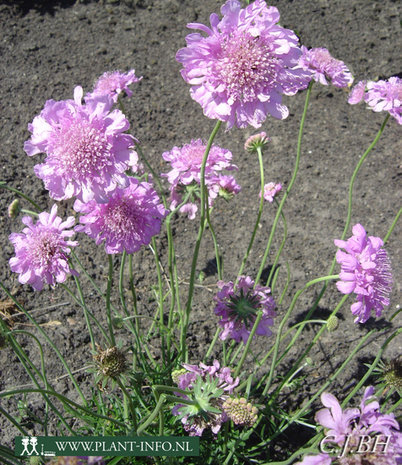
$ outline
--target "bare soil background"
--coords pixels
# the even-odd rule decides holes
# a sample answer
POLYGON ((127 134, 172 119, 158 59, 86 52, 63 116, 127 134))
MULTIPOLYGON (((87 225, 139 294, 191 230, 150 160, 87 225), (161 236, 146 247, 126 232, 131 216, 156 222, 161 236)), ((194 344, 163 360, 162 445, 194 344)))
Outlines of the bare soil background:
MULTIPOLYGON (((190 22, 208 23, 209 14, 219 11, 222 2, 214 0, 124 0, 102 2, 61 1, 49 2, 0 1, 0 141, 0 179, 31 196, 48 211, 53 203, 41 181, 33 176, 33 168, 43 157, 27 157, 22 145, 29 136, 27 126, 43 107, 46 100, 70 99, 77 84, 90 91, 95 80, 105 71, 134 69, 143 81, 132 86, 134 97, 125 101, 127 117, 157 173, 170 170, 160 154, 195 138, 208 138, 215 123, 203 117, 200 106, 190 98, 188 85, 180 78, 180 65, 174 60, 177 50, 185 46, 186 24, 190 22)), ((278 299, 283 286, 288 262, 292 272, 288 295, 278 310, 275 330, 295 291, 313 278, 326 275, 336 250, 332 239, 341 237, 347 210, 347 193, 350 176, 359 159, 378 131, 385 115, 365 110, 364 105, 348 106, 346 91, 316 84, 313 91, 305 128, 299 175, 285 208, 290 235, 280 261, 281 270, 275 295, 278 299)), ((282 26, 295 30, 305 46, 324 47, 350 67, 356 82, 362 79, 385 79, 401 72, 401 2, 389 0, 277 0, 269 3, 280 8, 282 26)), ((283 407, 293 411, 337 369, 352 347, 376 324, 386 328, 385 336, 362 350, 330 390, 343 399, 364 373, 363 363, 372 361, 383 340, 401 322, 401 318, 390 325, 387 318, 396 310, 401 293, 400 276, 401 228, 398 224, 386 247, 393 263, 395 281, 390 307, 377 322, 372 319, 364 325, 355 325, 347 304, 341 312, 339 330, 324 334, 311 356, 314 365, 306 369, 307 379, 298 389, 282 397, 283 407)), ((1 256, 0 279, 40 322, 76 370, 91 362, 91 354, 82 311, 61 288, 35 292, 28 286, 20 286, 17 275, 11 273, 8 263, 14 252, 7 235, 22 229, 20 218, 12 220, 7 217, 7 207, 15 195, 3 189, 0 193, 0 240, 1 256)), ((221 131, 214 142, 231 150, 240 171, 235 176, 243 191, 229 203, 217 201, 212 218, 223 257, 225 280, 234 280, 258 210, 259 175, 257 158, 243 151, 244 140, 256 131, 250 129, 221 131)), ((352 224, 360 222, 371 235, 384 237, 400 205, 401 153, 400 126, 391 118, 382 137, 357 177, 354 192, 352 224)), ((304 92, 285 100, 291 114, 284 122, 268 118, 262 128, 272 139, 265 156, 265 180, 289 184, 294 165, 298 127, 304 103, 304 92)), ((211 240, 206 231, 197 270, 204 270, 207 278, 197 287, 190 329, 191 361, 196 364, 214 335, 216 322, 212 298, 216 290, 217 277, 211 240)), ((179 216, 174 223, 179 272, 185 294, 198 223, 179 216)), ((149 288, 156 283, 153 258, 148 248, 135 255, 135 273, 141 314, 153 316, 156 303, 149 298, 149 288)), ((0 351, 0 391, 29 384, 30 380, 15 355, 7 347, 0 351)), ((103 250, 86 237, 79 235, 79 255, 93 278, 105 288, 107 268, 103 250)), ((256 275, 275 214, 275 207, 266 204, 256 241, 245 271, 252 277, 256 275)), ((45 344, 47 371, 58 392, 69 395, 71 388, 59 361, 45 344)), ((332 283, 314 316, 327 317, 341 297, 332 283)), ((303 317, 321 287, 311 289, 302 296, 290 320, 293 324, 303 317)), ((288 368, 320 327, 309 325, 285 363, 288 368)), ((12 447, 17 432, 4 417, 0 417, 0 444, 12 447)), ((104 320, 104 304, 88 285, 87 301, 95 315, 104 320)), ((30 339, 21 336, 21 342, 31 358, 39 363, 38 351, 30 339)), ((167 260, 166 235, 163 230, 157 241, 163 262, 167 260)), ((400 337, 387 349, 387 359, 401 353, 402 341, 400 337)), ((17 415, 16 399, 2 399, 0 404, 12 414, 17 415)), ((39 416, 43 410, 42 400, 33 397, 28 407, 39 416)), ((61 216, 73 215, 72 202, 63 202, 58 209, 61 216)), ((13 320, 14 328, 32 330, 27 319, 19 317, 13 320)), ((0 289, 1 315, 14 311, 7 307, 6 295, 0 289)), ((77 378, 88 390, 93 379, 83 371, 77 378)), ((292 451, 299 443, 291 434, 282 442, 292 451)), ((280 225, 273 249, 274 254, 280 243, 282 230, 280 225)), ((119 338, 127 345, 126 333, 122 331, 119 338)), ((31 432, 41 435, 36 425, 31 432)))

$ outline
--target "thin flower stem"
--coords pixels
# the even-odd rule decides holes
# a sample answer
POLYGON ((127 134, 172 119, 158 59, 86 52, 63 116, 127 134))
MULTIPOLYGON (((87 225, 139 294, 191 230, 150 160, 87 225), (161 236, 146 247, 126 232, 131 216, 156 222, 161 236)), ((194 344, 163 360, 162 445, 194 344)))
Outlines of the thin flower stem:
POLYGON ((305 122, 312 88, 314 80, 311 80, 309 85, 307 89, 304 107, 300 123, 297 145, 296 158, 294 169, 292 177, 279 205, 273 224, 262 261, 256 278, 254 283, 257 285, 260 279, 262 273, 264 269, 266 261, 269 255, 276 229, 283 207, 295 181, 298 173, 299 166, 301 154, 301 148, 303 132, 305 122))
POLYGON ((216 330, 214 337, 208 349, 204 358, 204 362, 206 362, 210 356, 212 352, 213 348, 217 341, 219 337, 220 331, 221 333, 221 329, 219 326, 216 330))
POLYGON ((0 181, 0 187, 15 193, 23 198, 29 202, 40 212, 42 211, 42 210, 39 205, 28 196, 19 190, 9 186, 7 184, 5 181, 0 181))
POLYGON ((36 212, 30 210, 24 209, 20 209, 21 213, 25 213, 35 217, 35 218, 39 216, 40 215, 36 212))
POLYGON ((240 360, 235 370, 234 374, 234 378, 235 378, 240 375, 239 374, 243 366, 246 357, 249 351, 249 349, 255 333, 261 320, 263 315, 262 311, 259 311, 258 313, 252 329, 248 338, 247 342, 240 360))
POLYGON ((221 121, 218 120, 210 136, 206 147, 201 166, 201 172, 200 176, 201 180, 201 200, 200 223, 192 261, 189 286, 187 302, 184 317, 184 322, 182 322, 180 341, 180 346, 181 356, 183 360, 188 361, 188 353, 186 343, 187 332, 192 305, 194 290, 195 279, 197 262, 203 234, 205 228, 206 208, 208 208, 208 195, 205 183, 205 169, 209 153, 214 139, 221 126, 221 121))
POLYGON ((164 308, 163 301, 164 303, 163 289, 162 278, 161 274, 160 263, 155 237, 152 237, 152 246, 155 258, 156 267, 158 283, 158 290, 159 296, 158 300, 159 308, 159 321, 160 329, 159 329, 161 340, 161 347, 163 363, 164 365, 166 362, 166 343, 165 339, 164 318, 164 308))
POLYGON ((12 300, 17 308, 23 313, 42 335, 56 353, 63 365, 80 397, 85 405, 87 405, 87 401, 69 367, 66 361, 61 353, 47 334, 31 315, 26 311, 24 307, 19 304, 17 300, 13 297, 1 281, 0 286, 11 300, 12 300))
POLYGON ((390 335, 382 345, 370 367, 354 388, 344 400, 341 405, 343 409, 347 404, 352 397, 356 394, 370 376, 372 372, 375 368, 380 360, 383 353, 386 348, 393 339, 397 336, 402 333, 402 328, 398 328, 394 333, 390 335))
POLYGON ((110 339, 112 346, 116 346, 115 340, 113 326, 111 311, 111 292, 113 277, 113 258, 111 254, 108 254, 109 268, 107 284, 106 301, 106 310, 110 339))
POLYGON ((74 278, 81 303, 81 305, 84 311, 84 315, 90 338, 92 351, 95 351, 96 349, 94 337, 91 323, 89 318, 88 309, 86 305, 85 300, 79 280, 75 275, 74 278))
POLYGON ((339 275, 331 275, 315 279, 309 282, 301 289, 296 292, 287 312, 283 318, 279 326, 274 347, 274 351, 270 370, 268 379, 264 391, 264 395, 266 395, 272 382, 274 372, 279 349, 279 345, 281 338, 282 331, 295 306, 297 301, 301 294, 311 286, 320 282, 328 280, 339 279, 339 275))
POLYGON ((221 258, 219 252, 219 248, 215 233, 210 217, 210 210, 207 206, 206 211, 207 221, 212 238, 214 244, 215 256, 217 267, 218 278, 219 280, 223 280, 223 266, 221 258))
MULTIPOLYGON (((260 220, 262 215, 264 199, 263 195, 264 191, 264 170, 262 154, 262 150, 260 146, 258 146, 257 149, 259 165, 260 173, 260 193, 261 195, 260 199, 259 208, 256 221, 248 247, 244 256, 238 273, 237 274, 236 285, 239 279, 242 274, 247 260, 253 245, 255 238, 257 232, 260 224, 260 220)), ((257 279, 254 284, 257 285, 258 281, 257 279)))
POLYGON ((137 422, 136 413, 131 397, 129 393, 119 378, 117 376, 116 381, 121 390, 122 390, 124 398, 124 402, 128 404, 130 410, 131 416, 135 432, 137 429, 137 422))
MULTIPOLYGON (((345 368, 359 351, 361 347, 365 344, 367 340, 376 330, 372 330, 360 339, 357 345, 351 352, 337 371, 333 375, 329 377, 328 381, 323 384, 320 388, 298 412, 289 419, 285 425, 277 429, 277 431, 268 439, 272 440, 282 433, 285 430, 293 423, 295 422, 306 413, 315 400, 328 388, 337 377, 345 368)), ((321 330, 319 332, 321 335, 321 330)), ((271 402, 271 396, 270 399, 271 402)))
MULTIPOLYGON (((388 112, 380 128, 373 141, 364 153, 357 164, 350 180, 349 186, 348 197, 348 203, 347 216, 344 229, 340 240, 344 240, 350 225, 351 219, 352 211, 353 189, 355 180, 360 169, 368 155, 375 146, 380 138, 384 130, 390 115, 388 112)), ((326 290, 328 283, 324 283, 324 284, 318 296, 313 305, 309 311, 306 317, 310 317, 317 307, 320 301, 326 290)), ((336 264, 336 256, 334 256, 329 272, 329 274, 332 274, 336 264)))
MULTIPOLYGON (((283 211, 281 211, 281 217, 283 221, 284 229, 283 238, 277 253, 271 269, 265 285, 267 287, 269 287, 272 281, 272 279, 273 275, 276 270, 279 259, 282 251, 286 242, 287 236, 287 224, 286 219, 283 213, 283 211)), ((274 199, 274 200, 276 204, 278 208, 280 206, 279 205, 276 199, 274 199)), ((274 286, 273 285, 271 290, 272 294, 274 290, 274 286)))
POLYGON ((386 235, 384 238, 384 242, 385 244, 388 240, 393 231, 393 230, 397 223, 400 217, 402 212, 402 207, 398 212, 386 235))

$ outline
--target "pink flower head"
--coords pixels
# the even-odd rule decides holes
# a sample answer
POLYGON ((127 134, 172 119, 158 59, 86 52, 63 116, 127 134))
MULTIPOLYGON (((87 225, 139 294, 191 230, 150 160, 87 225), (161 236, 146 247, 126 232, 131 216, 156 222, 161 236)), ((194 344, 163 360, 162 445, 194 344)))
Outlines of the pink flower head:
POLYGON ((359 81, 353 88, 351 91, 348 99, 348 103, 353 105, 358 103, 364 98, 365 94, 365 90, 367 82, 368 81, 359 81))
POLYGON ((224 340, 230 337, 237 342, 243 341, 246 344, 259 311, 262 311, 263 315, 257 328, 256 335, 270 336, 272 333, 269 327, 273 326, 273 319, 276 315, 275 311, 275 303, 270 293, 270 289, 259 285, 254 286, 254 281, 249 277, 241 276, 236 286, 231 282, 226 283, 219 281, 217 286, 221 289, 214 298, 216 303, 215 314, 221 317, 219 323, 223 330, 219 337, 224 340))
POLYGON ((78 242, 74 241, 64 240, 75 234, 73 230, 68 229, 74 225, 75 221, 74 217, 68 217, 64 223, 61 218, 57 216, 57 206, 53 205, 50 213, 44 212, 39 214, 38 220, 35 224, 30 216, 26 216, 22 218, 22 222, 27 226, 21 233, 13 233, 9 236, 9 240, 13 243, 16 255, 9 260, 10 267, 12 271, 20 274, 19 278, 19 282, 23 284, 29 283, 36 290, 42 290, 44 282, 53 285, 57 282, 64 282, 69 274, 78 275, 78 273, 71 269, 68 262, 68 256, 71 251, 71 247, 77 246, 78 242))
POLYGON ((172 410, 173 415, 180 417, 185 429, 192 436, 201 436, 203 432, 206 428, 210 428, 213 433, 217 434, 221 427, 222 423, 228 421, 228 417, 222 408, 225 401, 239 383, 239 378, 232 379, 230 367, 221 367, 219 362, 216 359, 211 367, 202 363, 196 365, 182 364, 187 371, 179 376, 177 383, 180 389, 188 391, 188 396, 181 393, 175 393, 179 396, 185 399, 194 401, 194 405, 178 404, 172 410))
POLYGON ((304 46, 301 47, 303 54, 300 59, 299 64, 305 71, 310 71, 314 80, 324 85, 328 85, 328 79, 335 87, 347 87, 351 85, 353 81, 353 76, 347 67, 343 62, 332 57, 327 49, 323 48, 313 48, 309 50, 304 46))
POLYGON ((123 73, 119 71, 106 72, 96 81, 93 92, 86 95, 86 101, 99 97, 105 96, 105 95, 110 97, 115 104, 120 93, 125 92, 128 97, 132 97, 132 92, 128 86, 132 84, 140 81, 143 77, 136 77, 134 68, 126 73, 123 73))
MULTIPOLYGON (((197 206, 199 189, 198 188, 201 182, 201 167, 204 154, 206 149, 206 145, 200 138, 192 141, 181 148, 175 147, 170 151, 162 153, 162 157, 171 164, 172 170, 161 175, 166 177, 171 186, 171 205, 170 207, 173 211, 183 200, 183 194, 187 191, 191 190, 192 194, 187 203, 180 208, 180 212, 188 213, 189 219, 194 219, 198 208, 197 206)), ((222 174, 222 170, 237 170, 237 166, 231 163, 232 157, 232 153, 228 150, 212 145, 208 157, 205 169, 205 181, 209 196, 209 203, 211 206, 213 201, 217 196, 221 187, 227 187, 233 194, 238 192, 241 188, 235 182, 233 178, 222 174)))
POLYGON ((374 112, 386 111, 397 120, 398 124, 402 124, 402 79, 395 76, 389 78, 388 81, 381 80, 377 82, 370 81, 366 83, 365 81, 359 82, 352 92, 348 102, 352 104, 358 103, 363 99, 374 112))
POLYGON ((331 394, 323 392, 320 399, 327 408, 317 412, 315 419, 319 424, 325 428, 325 443, 333 443, 327 448, 334 450, 334 455, 337 455, 338 451, 342 450, 342 457, 335 456, 331 457, 327 454, 321 454, 313 456, 305 456, 303 462, 299 462, 295 465, 328 465, 333 461, 340 465, 396 465, 401 463, 402 451, 402 435, 399 431, 399 425, 393 414, 381 414, 379 402, 374 396, 374 388, 370 385, 365 391, 359 408, 347 409, 343 411, 337 399, 331 394), (367 449, 363 448, 357 452, 363 436, 366 441, 370 438, 371 447, 367 449), (377 440, 387 443, 386 447, 381 446, 379 442, 374 449, 373 444, 377 440), (348 443, 344 443, 346 436, 348 443))
POLYGON ((84 215, 80 216, 80 224, 75 229, 79 232, 84 232, 95 240, 97 245, 105 241, 105 249, 108 254, 115 254, 125 251, 130 254, 139 250, 141 246, 149 244, 152 237, 160 232, 161 222, 167 212, 161 203, 157 194, 150 183, 140 182, 135 178, 130 177, 128 187, 124 189, 116 189, 107 203, 99 204, 94 200, 83 204, 79 199, 75 202, 74 209, 84 215))
POLYGON ((228 129, 234 126, 241 127, 252 126, 258 129, 269 114, 278 119, 285 119, 289 113, 287 107, 282 104, 282 95, 294 95, 298 90, 306 88, 311 78, 309 74, 296 66, 301 54, 297 37, 293 32, 278 25, 280 16, 277 8, 267 6, 264 0, 256 0, 242 10, 240 0, 227 0, 221 9, 222 20, 215 13, 210 16, 211 27, 198 23, 191 23, 186 26, 191 29, 197 29, 207 34, 193 33, 186 37, 187 47, 179 50, 176 56, 177 61, 183 64, 182 76, 186 82, 193 86, 190 92, 193 99, 201 105, 206 116, 210 118, 225 121, 228 129))
POLYGON ((109 96, 92 100, 82 105, 82 87, 75 87, 74 100, 56 102, 52 100, 47 101, 43 110, 27 127, 33 136, 24 144, 24 149, 29 156, 41 153, 47 153, 45 163, 35 166, 35 174, 43 180, 52 198, 59 200, 69 199, 74 196, 85 202, 95 199, 99 202, 107 202, 108 195, 118 187, 128 186, 128 178, 124 172, 137 163, 138 158, 133 149, 135 139, 130 135, 124 133, 129 127, 129 123, 121 111, 117 110, 111 112, 107 111, 111 106, 109 96))
MULTIPOLYGON (((282 189, 282 185, 279 183, 270 182, 270 183, 264 185, 264 191, 263 195, 264 199, 271 203, 273 202, 274 198, 282 189)), ((261 191, 260 193, 260 198, 261 196, 261 191)))
POLYGON ((355 322, 365 323, 371 315, 371 310, 374 310, 377 317, 381 316, 382 311, 384 307, 389 305, 389 297, 392 287, 392 273, 390 261, 387 253, 383 246, 383 242, 379 237, 367 236, 366 232, 361 224, 357 224, 352 228, 353 236, 346 241, 340 240, 334 240, 336 246, 346 251, 338 250, 336 256, 336 260, 341 266, 340 281, 336 282, 339 291, 345 294, 349 294, 353 292, 357 295, 357 302, 351 306, 351 311, 356 317, 355 322))

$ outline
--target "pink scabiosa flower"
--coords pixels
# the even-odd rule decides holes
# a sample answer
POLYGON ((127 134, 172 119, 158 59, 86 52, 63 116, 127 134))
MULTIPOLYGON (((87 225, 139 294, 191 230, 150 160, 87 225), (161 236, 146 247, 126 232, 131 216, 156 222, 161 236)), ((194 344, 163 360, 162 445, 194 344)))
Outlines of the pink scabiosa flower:
POLYGON ((109 199, 108 203, 99 204, 94 201, 86 203, 76 200, 73 208, 78 212, 83 213, 79 220, 81 224, 75 227, 76 231, 85 233, 94 239, 97 245, 105 241, 105 249, 108 254, 115 254, 125 251, 130 254, 139 250, 141 246, 149 244, 152 237, 160 232, 161 222, 167 213, 152 185, 146 182, 141 182, 135 178, 129 177, 129 187, 122 189, 116 189, 109 199))
MULTIPOLYGON (((270 182, 270 183, 264 185, 264 190, 263 195, 264 199, 271 203, 273 202, 274 198, 282 189, 282 185, 279 183, 270 182)), ((261 191, 260 193, 260 199, 261 197, 261 191)))
POLYGON ((178 416, 182 421, 185 430, 189 432, 190 436, 201 436, 204 430, 209 427, 215 435, 219 432, 221 425, 229 419, 223 408, 223 404, 233 392, 234 388, 239 385, 239 378, 232 379, 230 367, 221 367, 219 362, 216 359, 211 367, 202 363, 195 365, 183 364, 185 371, 176 377, 178 388, 189 391, 187 395, 180 393, 176 393, 193 404, 179 404, 174 407, 172 411, 173 415, 178 416))
POLYGON ((370 82, 363 81, 359 82, 352 91, 348 101, 351 104, 357 104, 363 99, 374 112, 386 111, 397 120, 398 124, 402 124, 402 79, 394 76, 385 81, 384 79, 377 82, 369 81, 370 82))
POLYGON ((348 103, 353 105, 358 103, 364 98, 366 87, 367 81, 359 81, 353 88, 349 94, 348 103))
POLYGON ((45 163, 35 166, 35 174, 42 179, 52 198, 59 200, 69 199, 74 196, 85 202, 94 199, 99 202, 106 202, 109 194, 119 187, 128 186, 128 178, 124 172, 137 163, 138 158, 133 149, 135 140, 131 135, 124 133, 130 126, 122 111, 116 110, 109 112, 110 100, 107 96, 89 101, 87 104, 82 105, 82 87, 75 87, 74 100, 56 102, 52 100, 47 101, 43 110, 28 127, 33 136, 25 142, 24 149, 29 156, 41 153, 47 153, 45 163))
POLYGON ((84 97, 86 101, 97 97, 101 97, 106 95, 110 97, 115 104, 120 93, 125 92, 128 97, 132 97, 132 91, 128 86, 139 81, 143 78, 135 76, 135 70, 133 69, 125 73, 119 71, 105 72, 95 83, 93 92, 84 97))
POLYGON ((221 7, 222 20, 215 13, 210 16, 211 27, 196 23, 191 23, 186 26, 191 29, 197 29, 207 34, 193 33, 186 37, 187 47, 177 51, 176 59, 185 68, 180 72, 185 81, 193 86, 190 91, 192 98, 201 105, 206 116, 226 122, 228 130, 235 125, 242 128, 248 125, 258 128, 269 114, 278 119, 285 119, 289 113, 287 107, 282 104, 282 95, 294 95, 298 90, 306 88, 312 76, 296 66, 301 54, 297 37, 293 32, 278 25, 280 16, 277 8, 267 6, 264 0, 256 0, 242 10, 240 0, 229 0, 221 7))
POLYGON ((254 281, 249 277, 241 276, 236 287, 231 281, 227 283, 220 281, 217 283, 220 290, 214 298, 216 303, 215 314, 221 317, 219 323, 223 330, 219 337, 223 340, 231 338, 238 342, 242 341, 246 343, 259 311, 262 311, 263 315, 256 330, 256 335, 270 336, 272 333, 269 327, 273 326, 273 319, 276 315, 275 310, 275 302, 270 293, 270 289, 266 287, 259 285, 254 286, 254 281))
POLYGON ((14 246, 16 255, 9 260, 9 264, 12 271, 20 274, 19 282, 23 284, 29 283, 35 290, 42 290, 44 283, 52 284, 64 282, 69 274, 78 275, 78 273, 70 268, 68 261, 68 256, 72 247, 78 246, 78 242, 65 239, 74 236, 74 231, 70 229, 75 223, 74 217, 69 217, 63 222, 61 218, 57 216, 57 206, 54 204, 50 212, 39 213, 38 220, 35 224, 30 216, 23 217, 22 221, 27 227, 20 233, 13 233, 8 237, 14 246))
POLYGON ((353 81, 353 76, 347 67, 343 62, 332 57, 327 49, 323 48, 313 48, 309 50, 304 46, 301 47, 303 53, 298 64, 305 70, 311 72, 314 80, 324 85, 328 85, 328 79, 334 86, 342 88, 350 86, 353 81))
POLYGON ((352 228, 353 236, 346 241, 340 240, 334 240, 336 246, 346 251, 338 250, 336 256, 336 260, 341 266, 340 281, 336 282, 339 291, 345 294, 349 294, 353 292, 357 295, 357 302, 351 306, 351 311, 356 317, 355 322, 363 323, 367 321, 371 315, 371 310, 374 310, 377 317, 381 316, 382 311, 384 307, 389 305, 389 297, 392 287, 392 273, 390 260, 386 251, 383 247, 384 244, 381 238, 372 236, 367 236, 366 232, 362 225, 357 224, 352 228))
MULTIPOLYGON (((190 219, 194 219, 198 209, 197 205, 200 194, 199 188, 201 181, 201 167, 206 145, 200 138, 192 141, 180 148, 176 147, 169 151, 162 154, 162 158, 171 164, 172 170, 167 173, 162 174, 162 177, 166 177, 171 186, 171 205, 170 207, 172 211, 182 202, 185 194, 190 193, 189 201, 180 208, 180 212, 187 213, 190 219)), ((233 177, 221 174, 223 170, 237 170, 237 166, 231 163, 232 155, 230 151, 212 144, 208 157, 205 169, 205 181, 209 196, 209 205, 211 206, 213 201, 217 196, 221 187, 227 187, 231 194, 239 193, 240 187, 235 182, 233 177)))
POLYGON ((402 445, 402 435, 399 430, 399 425, 393 414, 384 414, 380 412, 380 405, 374 394, 374 388, 370 385, 365 391, 359 408, 347 409, 343 411, 337 399, 332 394, 322 393, 321 398, 322 402, 326 408, 317 412, 315 419, 318 424, 324 427, 325 435, 323 443, 324 449, 333 453, 333 457, 326 453, 313 456, 305 456, 303 462, 299 462, 295 465, 328 465, 332 463, 338 465, 396 465, 401 463, 402 445), (362 447, 362 437, 365 442, 362 447))

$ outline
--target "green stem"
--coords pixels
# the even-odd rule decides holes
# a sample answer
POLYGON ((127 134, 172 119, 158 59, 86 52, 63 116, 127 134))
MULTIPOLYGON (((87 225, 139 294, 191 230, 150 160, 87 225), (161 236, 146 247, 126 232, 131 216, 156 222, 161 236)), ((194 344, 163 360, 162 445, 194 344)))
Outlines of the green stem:
MULTIPOLYGON (((269 287, 272 281, 272 278, 275 271, 277 267, 278 262, 283 249, 286 242, 287 236, 287 224, 286 219, 283 213, 284 212, 281 212, 281 216, 283 221, 284 229, 283 238, 277 253, 271 269, 268 277, 266 283, 266 287, 269 287)), ((279 205, 276 199, 274 199, 274 200, 276 204, 278 208, 280 206, 279 205)), ((273 294, 274 290, 274 286, 272 286, 271 291, 273 294)))
POLYGON ((264 391, 264 395, 266 395, 272 382, 274 372, 276 365, 276 361, 278 354, 282 331, 295 306, 297 301, 301 294, 311 286, 320 282, 328 280, 339 279, 339 275, 331 275, 329 276, 321 277, 313 280, 309 282, 301 289, 296 292, 287 312, 283 318, 279 326, 276 338, 271 366, 268 379, 264 391))
POLYGON ((270 234, 263 258, 256 278, 255 283, 258 284, 271 248, 276 229, 283 207, 288 196, 296 179, 299 167, 300 160, 301 154, 301 148, 303 132, 308 107, 312 88, 314 80, 311 80, 306 93, 306 97, 303 111, 300 123, 297 145, 296 159, 293 174, 290 183, 285 191, 277 211, 270 234))
POLYGON ((0 181, 0 187, 5 188, 5 189, 15 193, 23 198, 29 202, 40 212, 42 211, 42 210, 39 205, 28 196, 23 193, 17 189, 14 188, 7 185, 5 181, 0 181))
POLYGON ((200 175, 201 179, 201 201, 200 224, 197 237, 192 261, 189 286, 187 302, 184 317, 184 322, 182 322, 180 341, 181 356, 183 360, 188 361, 188 353, 186 343, 187 332, 192 305, 194 290, 195 279, 197 262, 203 234, 205 228, 206 208, 208 208, 207 199, 208 195, 205 183, 205 169, 209 153, 214 139, 221 125, 221 121, 218 120, 210 136, 206 147, 201 166, 201 171, 200 175))
MULTIPOLYGON (((239 271, 237 275, 236 283, 242 274, 247 260, 253 245, 255 238, 257 232, 260 224, 260 220, 262 215, 264 199, 263 195, 264 191, 264 169, 263 164, 262 151, 261 147, 257 147, 258 159, 259 163, 260 175, 260 192, 261 196, 260 199, 259 208, 256 221, 248 247, 242 261, 239 271)), ((256 279, 255 284, 259 283, 256 279)))
POLYGON ((111 310, 111 291, 113 279, 113 256, 110 254, 108 254, 109 267, 107 284, 106 301, 106 310, 110 339, 112 346, 116 346, 115 339, 113 325, 111 310))
POLYGON ((234 374, 234 378, 236 378, 239 374, 241 370, 248 352, 255 333, 261 320, 263 315, 262 311, 259 311, 258 313, 252 329, 248 338, 247 342, 240 360, 235 370, 234 374))

